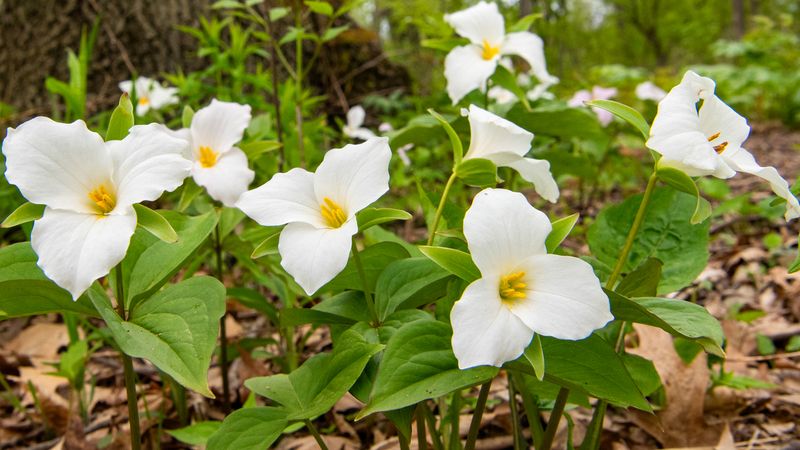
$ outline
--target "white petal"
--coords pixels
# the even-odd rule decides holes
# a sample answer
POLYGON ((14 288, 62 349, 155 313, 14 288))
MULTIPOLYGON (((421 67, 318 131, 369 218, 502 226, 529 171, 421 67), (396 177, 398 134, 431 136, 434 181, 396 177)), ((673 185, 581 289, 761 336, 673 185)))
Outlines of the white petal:
POLYGON ((474 105, 470 105, 469 110, 470 134, 470 145, 464 158, 486 158, 495 153, 512 153, 522 157, 529 151, 534 135, 528 131, 505 119, 474 105))
POLYGON ((498 46, 502 43, 505 32, 504 20, 495 3, 489 3, 482 1, 477 4, 467 9, 450 14, 444 16, 445 21, 451 25, 460 36, 467 38, 474 44, 481 45, 486 41, 491 45, 498 46))
POLYGON ((178 89, 174 87, 163 87, 160 83, 156 83, 149 99, 152 108, 158 110, 170 105, 178 103, 178 99, 177 95, 178 89))
POLYGON ((365 118, 365 111, 363 107, 358 105, 349 109, 347 113, 347 124, 351 129, 355 129, 359 128, 363 125, 365 118))
POLYGON ((720 135, 709 143, 713 146, 728 142, 723 152, 733 152, 740 148, 749 135, 750 129, 745 118, 737 113, 715 95, 711 95, 704 100, 699 112, 699 126, 704 135, 708 137, 712 137, 716 134, 720 135))
POLYGON ((559 196, 559 188, 550 170, 550 163, 545 160, 540 160, 532 158, 521 158, 507 165, 518 172, 525 180, 533 183, 536 191, 539 195, 550 202, 555 203, 559 196))
POLYGON ((573 96, 567 101, 568 106, 573 107, 580 107, 585 106, 585 102, 592 100, 592 94, 587 90, 580 90, 575 92, 573 96))
POLYGON ((172 191, 181 185, 190 172, 191 162, 183 157, 186 141, 175 138, 165 131, 165 127, 156 124, 133 126, 129 134, 121 141, 112 141, 108 143, 114 164, 114 183, 117 189, 117 208, 145 201, 157 200, 165 191, 172 191))
POLYGON ((529 344, 534 334, 522 321, 503 305, 499 297, 497 283, 483 278, 472 283, 466 288, 461 297, 454 305, 451 311, 450 318, 453 329, 452 345, 460 370, 483 365, 501 366, 506 362, 518 358, 529 344))
POLYGON ((38 257, 38 263, 47 277, 72 294, 73 299, 77 299, 95 280, 108 274, 124 257, 137 222, 135 212, 129 206, 121 214, 103 215, 85 214, 46 208, 43 217, 34 223, 31 238, 31 244, 38 257))
POLYGON ((205 168, 199 163, 194 163, 192 170, 193 177, 198 186, 203 186, 213 199, 221 202, 226 206, 233 207, 241 195, 247 190, 255 175, 254 171, 249 168, 246 154, 236 146, 229 151, 222 154, 213 167, 205 168))
POLYGON ((578 258, 558 255, 534 255, 526 262, 523 269, 528 286, 527 298, 514 301, 509 303, 510 310, 535 332, 561 339, 577 340, 585 338, 595 330, 601 328, 614 318, 611 314, 608 299, 590 265, 578 258))
POLYGON ((15 129, 9 128, 7 136, 3 143, 2 150, 6 158, 6 177, 9 183, 16 185, 27 200, 33 203, 43 204, 56 208, 89 213, 94 212, 94 205, 87 195, 98 186, 111 181, 112 167, 111 158, 101 137, 88 129, 83 121, 76 121, 70 124, 57 123, 46 117, 37 117, 26 122, 15 129))
POLYGON ((356 128, 350 132, 350 137, 363 140, 368 140, 376 136, 372 131, 366 128, 356 128))
POLYGON ((774 193, 787 201, 787 209, 785 215, 787 221, 795 218, 800 217, 800 204, 795 196, 791 193, 787 181, 781 177, 777 170, 772 166, 762 167, 756 162, 753 155, 744 149, 740 148, 736 151, 730 154, 727 150, 721 155, 734 170, 751 174, 768 181, 774 193))
POLYGON ((635 89, 635 93, 638 98, 642 100, 651 100, 657 102, 661 100, 666 96, 666 92, 650 81, 646 81, 637 85, 635 89))
POLYGON ((193 151, 198 151, 199 147, 204 146, 218 153, 225 153, 241 140, 251 118, 251 106, 230 102, 224 102, 213 99, 210 105, 199 110, 194 115, 190 129, 192 137, 193 151))
POLYGON ((532 255, 546 253, 545 240, 552 227, 546 215, 529 204, 522 194, 502 189, 485 189, 476 195, 471 206, 465 214, 463 228, 472 258, 484 277, 497 273, 504 274, 513 272, 524 260, 532 255))
POLYGON ((447 81, 447 91, 454 105, 474 89, 485 89, 487 81, 495 71, 497 64, 497 57, 490 60, 483 59, 481 47, 474 45, 467 45, 454 48, 446 57, 444 74, 447 81))
POLYGON ((132 80, 127 80, 119 83, 118 86, 121 91, 130 94, 133 88, 133 84, 132 80))
POLYGON ((526 31, 507 34, 501 50, 501 54, 513 54, 522 57, 531 67, 531 71, 540 81, 545 82, 553 77, 547 72, 546 61, 544 51, 544 45, 542 39, 537 35, 526 31))
POLYGON ((314 191, 316 195, 317 205, 321 205, 325 198, 329 198, 341 206, 345 211, 348 217, 352 217, 359 211, 374 202, 389 190, 389 173, 388 169, 391 156, 391 150, 388 143, 388 138, 382 137, 376 137, 358 145, 350 144, 340 149, 329 150, 325 155, 314 176, 314 191))
POLYGON ((321 213, 320 204, 317 200, 314 191, 314 174, 300 168, 294 168, 288 172, 275 174, 268 182, 257 188, 243 193, 234 205, 262 226, 275 226, 295 222, 302 222, 321 227, 325 226, 321 213))
POLYGON ((592 90, 592 98, 595 100, 606 100, 611 98, 617 96, 618 91, 615 87, 608 88, 600 86, 594 86, 592 90))
POLYGON ((356 219, 352 218, 338 228, 318 228, 312 225, 298 222, 288 224, 281 233, 278 248, 282 259, 281 265, 310 296, 341 272, 347 263, 351 248, 352 238, 358 231, 356 219))

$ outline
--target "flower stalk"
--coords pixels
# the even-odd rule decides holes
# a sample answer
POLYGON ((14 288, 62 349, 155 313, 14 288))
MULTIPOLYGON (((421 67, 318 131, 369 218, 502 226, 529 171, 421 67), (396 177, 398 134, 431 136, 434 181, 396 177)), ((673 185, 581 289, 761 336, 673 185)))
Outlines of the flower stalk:
MULTIPOLYGON (((136 387, 136 376, 133 367, 131 357, 120 351, 123 363, 124 376, 127 396, 127 402, 129 417, 131 444, 132 450, 139 450, 141 447, 141 435, 138 411, 136 387)), ((115 267, 115 278, 117 303, 118 313, 123 320, 127 320, 127 316, 125 308, 125 303, 123 279, 121 263, 115 267)))
POLYGON ((481 421, 482 416, 486 405, 491 384, 491 379, 481 386, 467 437, 464 449, 467 450, 474 450, 481 421))
POLYGON ((369 288, 360 254, 355 237, 353 235, 352 242, 352 252, 354 261, 362 284, 364 296, 374 325, 378 325, 380 323, 376 308, 369 288))
MULTIPOLYGON (((226 329, 227 307, 219 321, 220 339, 220 362, 223 390, 222 397, 223 409, 226 413, 230 411, 230 393, 228 371, 227 345, 228 346, 226 329)), ((214 247, 216 258, 216 275, 218 280, 224 285, 223 270, 223 266, 220 225, 219 221, 215 227, 214 236, 214 247)))
POLYGON ((434 240, 437 229, 438 228, 446 201, 453 184, 457 177, 455 171, 453 171, 446 184, 437 208, 432 226, 429 232, 429 235, 427 245, 432 245, 434 240))

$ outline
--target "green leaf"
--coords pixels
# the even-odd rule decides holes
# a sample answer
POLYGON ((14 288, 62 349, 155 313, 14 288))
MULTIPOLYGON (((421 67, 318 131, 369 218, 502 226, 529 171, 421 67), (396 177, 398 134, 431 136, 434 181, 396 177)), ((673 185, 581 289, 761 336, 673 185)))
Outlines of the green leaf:
POLYGON ((45 206, 34 204, 29 202, 25 202, 13 211, 0 225, 1 228, 9 228, 36 220, 42 217, 45 206))
POLYGON ((275 232, 269 235, 256 246, 251 255, 251 258, 256 259, 264 256, 278 254, 278 247, 280 236, 282 229, 278 228, 275 232))
POLYGON ((605 130, 600 124, 594 114, 587 110, 563 106, 556 107, 552 106, 537 108, 528 112, 523 105, 516 105, 506 114, 506 119, 537 135, 570 138, 574 137, 599 142, 603 148, 609 143, 609 138, 605 130))
POLYGON ((195 112, 189 105, 185 105, 183 109, 181 119, 183 128, 190 128, 195 112))
POLYGON ((390 134, 390 145, 394 150, 407 144, 423 145, 421 144, 430 145, 430 142, 435 142, 444 137, 443 129, 438 120, 432 116, 427 115, 417 116, 408 121, 406 126, 390 134))
POLYGON ((481 158, 471 158, 456 165, 455 170, 456 175, 467 185, 478 187, 490 187, 496 185, 497 181, 497 177, 496 173, 497 169, 496 165, 490 160, 481 158))
POLYGON ((644 396, 648 396, 652 394, 662 386, 661 378, 655 368, 653 362, 645 358, 635 355, 626 353, 622 355, 623 361, 627 370, 644 396))
POLYGON ((429 114, 435 118, 439 122, 446 132, 450 140, 454 156, 454 166, 458 166, 461 162, 463 157, 463 145, 458 135, 448 121, 438 113, 432 109, 428 109, 429 114))
POLYGON ((586 105, 599 108, 608 111, 635 127, 642 135, 645 140, 649 139, 650 131, 649 125, 642 115, 636 110, 624 104, 611 100, 594 100, 586 102, 586 105))
POLYGON ((609 298, 612 312, 617 320, 634 322, 654 326, 664 330, 675 336, 691 340, 702 346, 707 352, 724 358, 725 354, 721 347, 724 337, 719 321, 701 306, 681 300, 649 297, 645 298, 630 299, 614 292, 606 291, 609 298))
MULTIPOLYGON (((668 188, 658 188, 654 191, 640 229, 636 237, 628 260, 623 267, 623 272, 629 273, 649 258, 654 257, 663 262, 662 276, 658 290, 659 294, 672 292, 689 285, 705 267, 708 260, 708 245, 709 221, 694 226, 689 220, 696 203, 691 196, 668 188)), ((607 207, 599 213, 595 222, 588 230, 588 241, 592 254, 601 262, 613 268, 625 241, 642 199, 641 194, 629 198, 620 204, 607 207)))
POLYGON ((357 420, 375 412, 394 410, 433 398, 489 380, 498 373, 497 367, 483 366, 460 371, 450 343, 452 332, 448 324, 433 320, 416 320, 401 327, 388 341, 376 378, 370 401, 364 409, 358 413, 357 420))
POLYGON ((355 331, 346 331, 339 338, 333 352, 318 354, 308 360, 301 366, 289 374, 281 374, 265 377, 249 378, 244 385, 257 394, 271 399, 284 406, 289 420, 298 420, 311 419, 325 413, 346 393, 359 377, 370 358, 384 347, 379 344, 369 344, 355 331))
POLYGON ((321 42, 327 42, 332 40, 339 36, 342 33, 350 29, 350 25, 342 25, 344 26, 332 27, 325 31, 321 38, 321 42))
POLYGON ((177 208, 178 212, 183 212, 190 206, 192 202, 199 194, 203 192, 203 188, 198 185, 190 178, 185 181, 181 192, 181 196, 179 200, 179 203, 177 208))
MULTIPOLYGON (((54 312, 73 312, 97 317, 97 313, 85 293, 76 302, 68 292, 51 281, 45 276, 37 264, 38 257, 32 249, 29 241, 10 245, 0 248, 0 319, 43 314, 54 312)), ((96 283, 89 289, 102 294, 102 288, 96 283)))
POLYGON ((129 131, 134 125, 133 107, 128 93, 123 93, 116 108, 112 112, 105 138, 106 141, 117 140, 121 140, 128 135, 129 131))
POLYGON ((659 168, 657 172, 658 178, 668 185, 677 190, 686 193, 695 197, 696 201, 696 205, 691 220, 691 224, 697 224, 703 222, 711 215, 712 211, 711 205, 706 199, 702 197, 698 188, 694 181, 682 171, 672 168, 659 168))
MULTIPOLYGON (((408 252, 402 245, 391 242, 381 242, 361 250, 360 255, 367 281, 367 288, 370 292, 374 292, 376 282, 381 272, 392 262, 401 259, 407 258, 410 256, 408 252)), ((352 256, 351 256, 344 270, 330 282, 321 288, 319 292, 332 291, 337 291, 345 289, 358 290, 360 291, 364 289, 363 284, 352 256)))
POLYGON ((445 294, 448 280, 451 274, 429 259, 424 257, 415 257, 396 261, 388 265, 377 280, 375 302, 379 320, 383 321, 396 310, 414 308, 433 302, 445 294))
POLYGON ((540 19, 544 16, 540 13, 536 13, 527 15, 521 18, 513 24, 508 28, 507 33, 526 31, 528 31, 532 25, 535 21, 540 19))
POLYGON ((424 255, 449 272, 468 282, 474 281, 482 277, 479 270, 468 253, 458 250, 444 247, 426 246, 420 246, 419 249, 424 255))
POLYGON ((265 140, 260 140, 238 145, 239 147, 247 156, 248 160, 253 161, 262 155, 266 153, 274 151, 282 147, 282 143, 277 141, 265 140))
POLYGON ((281 19, 282 18, 287 16, 289 12, 289 9, 285 7, 274 7, 276 8, 271 8, 269 12, 271 22, 272 21, 276 21, 281 19))
POLYGON ((133 207, 136 212, 137 218, 137 224, 151 233, 162 241, 169 243, 177 242, 178 238, 177 234, 168 221, 161 215, 157 212, 140 204, 134 204, 133 207))
POLYGON ((467 39, 459 37, 448 37, 450 38, 434 39, 425 39, 421 41, 420 45, 424 48, 428 48, 442 51, 447 52, 451 51, 455 47, 469 43, 467 39))
POLYGON ((777 350, 775 345, 773 341, 768 337, 762 334, 756 334, 756 343, 757 349, 760 355, 770 355, 775 354, 777 350))
POLYGON ((306 0, 305 3, 308 8, 313 12, 327 16, 332 16, 334 11, 332 5, 327 2, 323 1, 316 1, 306 0))
POLYGON ((545 363, 540 334, 535 334, 529 346, 525 349, 524 354, 525 359, 529 362, 537 379, 541 382, 544 378, 545 374, 545 363))
POLYGON ((118 346, 128 355, 147 359, 182 385, 208 397, 214 398, 207 384, 207 375, 218 332, 219 320, 225 312, 225 288, 218 280, 208 277, 195 277, 179 283, 172 285, 135 305, 130 312, 128 321, 122 320, 107 299, 90 292, 89 297, 107 324, 118 346))
POLYGON ((547 252, 552 254, 555 250, 569 234, 581 216, 578 212, 571 215, 551 222, 552 230, 545 240, 547 252))
POLYGON ((615 291, 621 295, 628 297, 652 297, 657 295, 657 290, 660 279, 663 264, 657 258, 650 258, 623 279, 616 288, 615 291))
POLYGON ((220 428, 208 440, 207 450, 263 450, 270 447, 281 435, 288 423, 285 409, 272 407, 254 407, 236 410, 225 418, 220 428))
POLYGON ((498 65, 496 68, 495 72, 491 79, 495 84, 513 93, 526 109, 530 109, 526 91, 521 88, 517 82, 517 76, 504 66, 498 65))
POLYGON ((169 434, 181 442, 196 446, 205 446, 212 435, 222 426, 222 422, 216 421, 201 421, 183 428, 172 430, 164 430, 169 434))
POLYGON ((272 324, 277 325, 279 322, 277 308, 263 295, 254 289, 246 288, 227 288, 226 294, 228 298, 232 298, 246 307, 256 310, 266 315, 270 320, 272 324))
POLYGON ((403 210, 388 208, 374 208, 370 207, 359 211, 356 216, 359 227, 359 231, 362 231, 373 226, 389 222, 400 220, 408 220, 412 218, 412 215, 403 210))

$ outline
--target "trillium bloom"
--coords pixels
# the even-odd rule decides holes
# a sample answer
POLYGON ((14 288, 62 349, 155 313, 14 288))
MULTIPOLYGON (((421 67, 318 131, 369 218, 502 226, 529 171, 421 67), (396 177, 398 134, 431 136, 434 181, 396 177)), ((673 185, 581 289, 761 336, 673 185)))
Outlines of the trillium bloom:
POLYGON ((495 71, 499 61, 503 55, 519 55, 531 66, 532 73, 543 82, 552 78, 547 71, 543 43, 540 37, 527 31, 505 34, 505 24, 496 4, 482 1, 470 8, 451 14, 445 15, 445 19, 455 30, 457 34, 470 40, 470 44, 454 48, 445 58, 445 76, 447 80, 447 91, 454 105, 473 89, 484 89, 488 80, 495 71))
MULTIPOLYGON (((576 92, 571 99, 567 102, 570 107, 579 107, 584 106, 586 102, 594 100, 607 100, 617 95, 619 91, 615 88, 608 88, 597 86, 593 86, 592 91, 582 90, 576 92)), ((610 112, 600 108, 593 107, 592 109, 603 126, 607 126, 613 119, 613 114, 610 112)))
POLYGON ((545 240, 552 228, 547 216, 530 205, 522 194, 502 189, 485 189, 476 196, 464 219, 464 231, 472 258, 481 273, 481 278, 471 283, 453 307, 450 317, 453 329, 452 344, 460 369, 483 365, 499 366, 520 356, 536 333, 561 339, 576 340, 583 339, 612 320, 608 299, 590 265, 578 258, 546 254, 545 240))
POLYGON ((242 138, 251 118, 251 109, 249 105, 220 101, 213 99, 210 105, 197 111, 194 115, 189 129, 183 129, 172 134, 183 139, 187 148, 187 158, 193 161, 192 174, 194 181, 200 186, 204 187, 211 197, 227 206, 232 207, 241 194, 246 191, 256 175, 248 166, 247 156, 242 150, 235 146, 242 138))
POLYGON ((488 92, 488 96, 498 104, 500 105, 515 102, 517 99, 516 95, 512 92, 502 87, 498 86, 491 87, 488 92))
POLYGON ((281 256, 281 265, 310 296, 343 270, 348 260, 353 236, 359 231, 355 214, 375 201, 388 191, 389 173, 388 169, 391 153, 386 137, 377 137, 357 145, 350 144, 342 148, 328 151, 315 173, 299 168, 275 175, 270 181, 255 189, 244 193, 235 205, 262 226, 274 226, 287 224, 280 234, 278 250, 281 256))
POLYGON ((474 105, 470 105, 468 116, 470 127, 470 145, 463 159, 480 158, 488 159, 498 166, 509 167, 515 170, 526 180, 533 183, 537 193, 550 202, 556 202, 559 196, 559 189, 550 171, 550 165, 548 161, 525 157, 531 147, 531 142, 534 135, 528 131, 507 120, 474 105))
POLYGON ((715 82, 689 70, 678 85, 673 88, 659 104, 657 114, 653 122, 646 146, 662 155, 658 166, 676 168, 691 176, 711 175, 724 179, 732 177, 738 172, 753 174, 767 181, 775 194, 787 201, 786 221, 800 216, 800 204, 790 190, 788 184, 774 167, 761 167, 751 154, 741 146, 749 135, 750 129, 745 118, 738 114, 714 94, 715 82), (698 112, 697 102, 704 100, 698 112))
POLYGON ((364 108, 358 105, 349 109, 346 116, 347 122, 342 130, 345 135, 351 138, 365 140, 375 137, 375 134, 369 129, 362 127, 365 120, 365 112, 364 108))
POLYGON ((119 89, 128 94, 133 94, 134 86, 138 100, 136 111, 137 115, 144 115, 150 110, 159 110, 167 106, 178 103, 178 99, 177 95, 178 89, 174 87, 165 87, 156 80, 144 77, 138 77, 135 82, 128 80, 119 83, 119 89))
POLYGON ((637 85, 635 89, 635 95, 640 99, 645 101, 650 100, 657 102, 661 101, 666 95, 666 92, 650 81, 646 81, 637 85))
POLYGON ((43 216, 34 223, 30 244, 38 256, 38 263, 47 277, 66 290, 76 299, 97 279, 105 275, 124 258, 137 221, 133 204, 157 199, 165 191, 170 191, 180 186, 189 172, 190 164, 181 154, 184 143, 171 137, 157 125, 134 126, 123 140, 104 142, 100 135, 89 130, 81 120, 68 124, 58 123, 43 117, 37 117, 13 129, 9 128, 3 147, 7 166, 5 175, 9 182, 17 186, 24 197, 33 203, 46 205, 43 216))

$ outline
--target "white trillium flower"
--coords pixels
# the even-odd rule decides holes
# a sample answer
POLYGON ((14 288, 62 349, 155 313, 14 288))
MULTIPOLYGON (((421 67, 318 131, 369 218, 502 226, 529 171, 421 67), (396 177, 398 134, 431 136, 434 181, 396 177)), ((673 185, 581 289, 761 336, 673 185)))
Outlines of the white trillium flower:
POLYGON ((547 254, 544 240, 553 228, 546 215, 530 205, 522 194, 502 189, 486 189, 477 194, 464 219, 464 231, 472 258, 481 273, 481 278, 471 283, 453 306, 450 317, 453 329, 452 346, 460 369, 484 365, 499 366, 520 356, 536 333, 561 339, 576 340, 583 339, 612 320, 608 299, 590 265, 578 258, 547 254))
POLYGON ((559 196, 558 186, 550 171, 550 165, 548 161, 525 157, 531 147, 531 142, 534 135, 528 131, 505 119, 474 105, 470 105, 468 116, 470 127, 470 145, 463 159, 480 158, 488 159, 498 166, 509 167, 516 171, 527 181, 532 182, 537 193, 548 201, 555 203, 559 196))
POLYGON ((635 89, 635 94, 639 99, 644 101, 651 100, 657 102, 661 101, 666 95, 666 92, 650 81, 646 81, 637 85, 635 89))
POLYGON ((494 86, 488 90, 488 96, 498 104, 506 104, 514 102, 517 100, 517 96, 512 92, 500 86, 494 86))
POLYGON ((470 44, 454 48, 445 58, 445 76, 447 80, 447 91, 454 105, 473 89, 484 89, 487 81, 495 71, 500 59, 504 55, 518 55, 528 62, 534 75, 542 81, 552 78, 547 71, 542 38, 528 31, 505 34, 504 20, 496 4, 482 1, 470 8, 451 14, 446 14, 444 18, 455 30, 457 34, 470 40, 470 44))
POLYGON ((770 166, 761 167, 751 154, 741 146, 751 132, 746 119, 737 113, 714 94, 715 82, 709 78, 703 77, 692 71, 687 71, 680 83, 672 89, 660 103, 646 146, 662 155, 658 166, 676 168, 691 176, 711 175, 724 179, 732 177, 738 172, 744 172, 760 177, 769 183, 773 191, 787 202, 786 221, 800 217, 800 204, 776 169, 770 166), (698 111, 697 104, 700 99, 704 101, 698 111))
POLYGON ((5 175, 9 182, 17 186, 28 201, 46 206, 42 217, 34 222, 30 244, 38 256, 38 263, 47 277, 66 290, 76 299, 97 279, 108 274, 124 257, 137 223, 137 217, 132 205, 144 201, 156 200, 165 191, 171 191, 180 186, 189 172, 191 164, 181 154, 184 144, 167 134, 157 125, 134 126, 123 140, 104 142, 100 135, 89 130, 81 120, 68 124, 58 123, 44 117, 36 117, 15 129, 9 128, 3 147, 7 168, 5 175))
POLYGON ((298 168, 273 176, 271 180, 259 187, 244 193, 235 205, 262 226, 276 226, 287 224, 280 234, 278 250, 281 256, 281 265, 310 296, 342 271, 347 263, 351 248, 352 238, 358 231, 356 213, 371 204, 389 190, 389 168, 391 150, 386 137, 376 137, 358 145, 350 144, 342 148, 329 150, 315 173, 298 168))
POLYGON ((120 90, 130 95, 133 94, 134 86, 138 100, 136 107, 136 111, 137 115, 144 115, 150 110, 159 110, 167 106, 178 103, 178 99, 177 95, 178 89, 174 87, 165 87, 156 80, 145 77, 138 77, 135 82, 128 80, 119 83, 120 90))
MULTIPOLYGON (((619 91, 615 88, 608 88, 597 86, 593 86, 592 91, 582 90, 576 92, 571 99, 567 102, 568 106, 575 107, 584 107, 586 102, 594 100, 607 100, 617 95, 619 91)), ((600 108, 592 107, 592 109, 596 115, 599 121, 603 126, 607 126, 613 119, 613 114, 606 110, 600 108)))
POLYGON ((349 109, 346 116, 347 122, 342 130, 345 135, 351 138, 365 140, 375 137, 375 134, 369 129, 362 127, 364 123, 366 115, 364 108, 360 104, 349 109))

